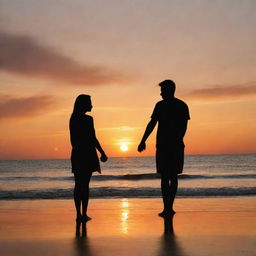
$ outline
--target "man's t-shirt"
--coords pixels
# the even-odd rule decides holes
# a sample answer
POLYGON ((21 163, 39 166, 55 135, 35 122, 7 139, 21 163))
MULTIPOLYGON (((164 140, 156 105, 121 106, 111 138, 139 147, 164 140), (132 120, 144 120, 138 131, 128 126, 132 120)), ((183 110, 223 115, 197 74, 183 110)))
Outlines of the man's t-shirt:
POLYGON ((171 147, 181 143, 183 144, 184 126, 186 126, 187 122, 190 118, 188 106, 183 101, 176 98, 169 98, 171 99, 159 101, 155 106, 154 110, 151 116, 152 119, 158 121, 157 137, 157 141, 156 145, 159 149, 159 147, 171 147))

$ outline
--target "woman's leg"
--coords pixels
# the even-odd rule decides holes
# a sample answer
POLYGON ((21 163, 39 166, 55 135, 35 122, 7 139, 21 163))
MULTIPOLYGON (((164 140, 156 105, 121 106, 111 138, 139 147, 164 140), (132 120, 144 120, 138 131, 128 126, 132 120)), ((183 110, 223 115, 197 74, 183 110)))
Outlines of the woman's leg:
POLYGON ((87 216, 87 212, 89 197, 89 184, 92 174, 91 172, 86 172, 85 174, 84 172, 83 178, 82 195, 82 209, 83 217, 84 221, 88 220, 91 218, 87 216))
POLYGON ((81 203, 82 199, 81 190, 81 180, 78 174, 75 173, 74 176, 75 180, 74 193, 74 201, 76 209, 77 217, 77 221, 81 220, 81 215, 82 217, 81 210, 81 203))

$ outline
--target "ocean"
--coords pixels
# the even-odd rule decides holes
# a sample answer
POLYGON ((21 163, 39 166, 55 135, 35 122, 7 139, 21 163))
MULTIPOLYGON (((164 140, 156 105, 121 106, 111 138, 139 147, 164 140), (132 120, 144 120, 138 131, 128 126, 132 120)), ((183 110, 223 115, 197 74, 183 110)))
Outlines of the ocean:
MULTIPOLYGON (((185 157, 185 162, 183 174, 179 176, 179 186, 177 197, 221 197, 256 196, 256 154, 244 154, 242 155, 190 155, 185 157)), ((74 178, 72 173, 69 159, 49 160, 0 160, 0 200, 10 200, 17 199, 21 200, 30 199, 69 199, 73 197, 74 178)), ((160 180, 155 171, 155 157, 130 157, 128 158, 110 158, 108 162, 101 164, 102 170, 102 174, 94 173, 90 185, 90 198, 114 198, 123 197, 128 198, 161 197, 160 184, 160 180)))

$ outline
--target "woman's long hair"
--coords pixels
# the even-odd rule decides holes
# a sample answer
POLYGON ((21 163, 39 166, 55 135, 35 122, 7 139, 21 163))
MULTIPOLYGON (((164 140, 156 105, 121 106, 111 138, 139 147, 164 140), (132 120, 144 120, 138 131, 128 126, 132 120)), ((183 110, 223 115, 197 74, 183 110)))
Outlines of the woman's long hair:
POLYGON ((74 116, 78 116, 84 114, 87 108, 91 103, 91 99, 90 95, 88 95, 82 94, 78 96, 75 101, 72 115, 74 118, 74 116))

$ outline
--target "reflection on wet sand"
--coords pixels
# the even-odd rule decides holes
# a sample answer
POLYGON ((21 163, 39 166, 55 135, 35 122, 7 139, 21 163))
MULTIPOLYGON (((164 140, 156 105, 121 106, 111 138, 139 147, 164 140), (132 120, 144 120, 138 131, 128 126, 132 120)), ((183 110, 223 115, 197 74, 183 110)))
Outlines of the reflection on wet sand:
MULTIPOLYGON (((149 234, 142 236, 138 241, 138 233, 136 233, 138 227, 134 228, 130 219, 130 207, 128 199, 123 199, 120 201, 119 216, 117 227, 120 235, 123 236, 115 237, 109 235, 107 236, 103 235, 104 239, 102 239, 102 236, 96 237, 94 232, 87 234, 87 223, 76 224, 76 237, 74 241, 75 256, 80 256, 84 255, 89 256, 93 256, 104 255, 105 253, 109 253, 109 255, 131 255, 134 250, 143 255, 154 255, 165 256, 169 255, 176 256, 187 256, 180 245, 177 237, 174 232, 173 220, 175 216, 171 216, 162 219, 163 225, 157 227, 163 228, 163 234, 154 238, 150 236, 150 228, 149 230, 149 234), (129 238, 129 244, 127 244, 127 238, 129 238)), ((109 228, 112 229, 112 222, 109 228)), ((141 222, 137 223, 141 225, 141 222)))
POLYGON ((172 215, 164 218, 164 234, 170 234, 174 236, 173 220, 174 214, 172 215))
POLYGON ((158 255, 161 256, 165 256, 169 255, 176 256, 186 256, 179 245, 179 244, 175 235, 173 225, 173 221, 174 215, 170 215, 172 216, 166 217, 163 219, 164 223, 164 233, 161 237, 159 241, 159 251, 158 255))
POLYGON ((79 223, 77 224, 76 225, 76 236, 74 241, 75 245, 75 247, 76 255, 79 256, 85 255, 88 256, 92 256, 94 255, 92 251, 91 250, 89 242, 89 238, 87 236, 87 232, 86 223, 79 223), (80 228, 81 230, 83 232, 80 232, 80 228))
POLYGON ((124 198, 121 201, 121 225, 120 230, 121 228, 121 233, 126 234, 128 234, 128 226, 129 210, 129 203, 128 199, 124 198))
POLYGON ((76 226, 76 237, 86 237, 87 235, 87 233, 86 222, 81 222, 83 223, 77 223, 76 226), (82 227, 82 231, 81 233, 81 229, 82 227))

